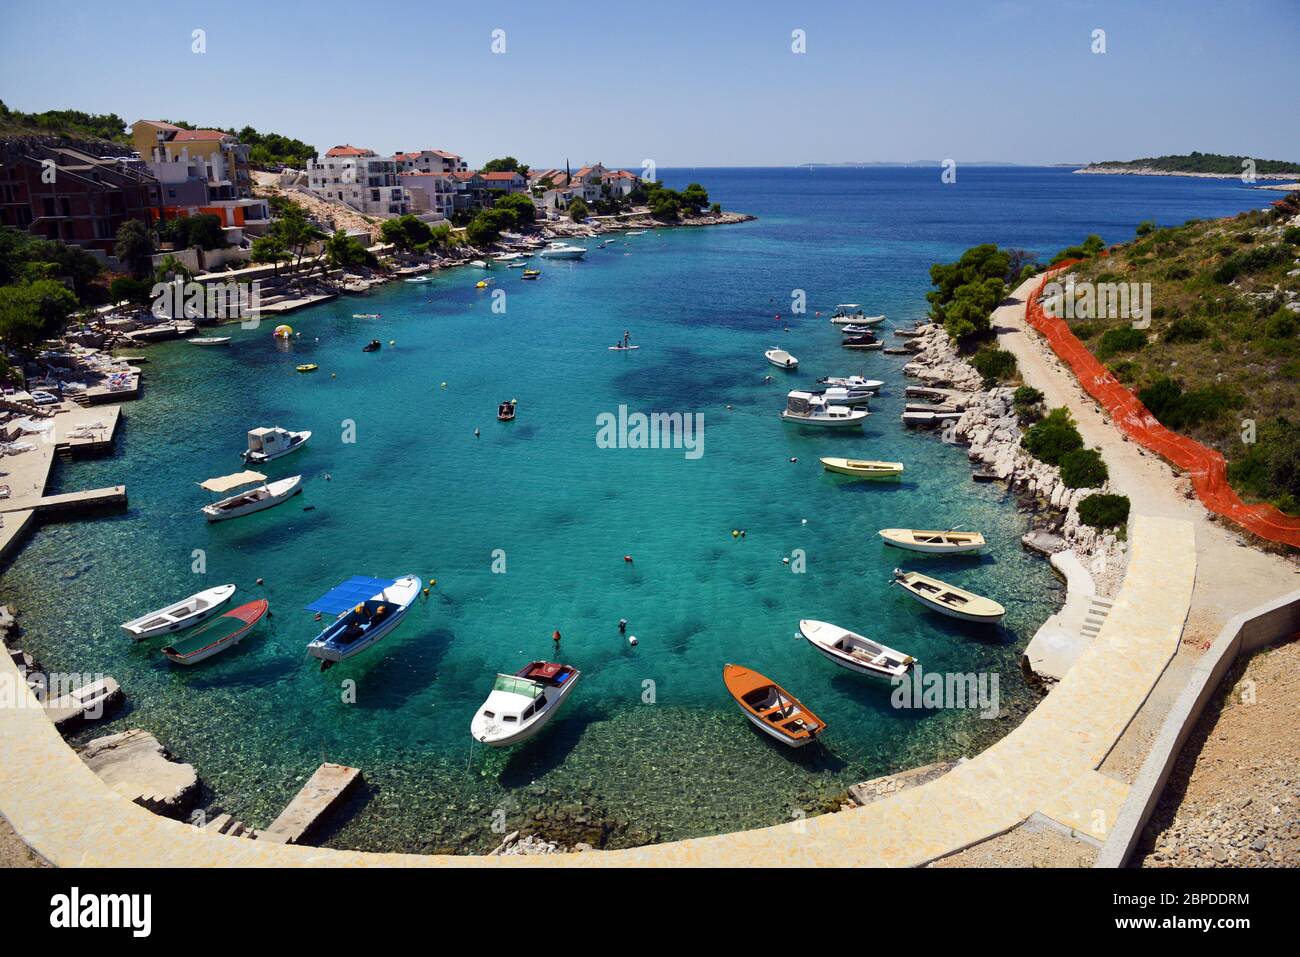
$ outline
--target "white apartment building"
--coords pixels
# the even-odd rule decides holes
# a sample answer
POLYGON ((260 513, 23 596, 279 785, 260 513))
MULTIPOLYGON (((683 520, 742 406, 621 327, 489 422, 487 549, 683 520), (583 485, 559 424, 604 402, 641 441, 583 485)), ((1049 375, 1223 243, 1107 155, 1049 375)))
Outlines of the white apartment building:
POLYGON ((394 217, 412 212, 410 196, 400 183, 397 163, 393 157, 379 157, 374 151, 345 144, 334 147, 312 161, 307 172, 309 189, 325 199, 344 203, 365 214, 383 217, 394 217))

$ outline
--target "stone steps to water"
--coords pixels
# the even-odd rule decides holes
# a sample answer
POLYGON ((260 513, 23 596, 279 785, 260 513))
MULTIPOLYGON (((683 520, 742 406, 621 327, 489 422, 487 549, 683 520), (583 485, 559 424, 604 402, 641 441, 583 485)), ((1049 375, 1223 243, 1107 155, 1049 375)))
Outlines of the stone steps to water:
POLYGON ((222 813, 204 825, 203 830, 211 831, 224 836, 252 840, 256 840, 259 835, 256 830, 236 820, 229 813, 222 813))

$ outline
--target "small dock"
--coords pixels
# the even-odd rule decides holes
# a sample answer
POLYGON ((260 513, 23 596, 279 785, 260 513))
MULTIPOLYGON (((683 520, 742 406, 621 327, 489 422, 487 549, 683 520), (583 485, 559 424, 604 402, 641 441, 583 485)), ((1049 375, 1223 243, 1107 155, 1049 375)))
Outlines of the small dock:
POLYGON ((110 677, 104 677, 43 704, 46 714, 61 732, 89 721, 99 720, 110 710, 122 702, 124 695, 117 681, 110 677))
POLYGON ((304 837, 316 828, 343 803, 364 780, 362 772, 358 769, 336 764, 327 763, 321 765, 276 820, 258 835, 261 840, 292 844, 301 843, 304 837))
POLYGON ((87 512, 123 511, 128 503, 126 488, 123 484, 99 489, 44 496, 21 503, 0 502, 0 513, 32 511, 44 518, 61 518, 87 512))

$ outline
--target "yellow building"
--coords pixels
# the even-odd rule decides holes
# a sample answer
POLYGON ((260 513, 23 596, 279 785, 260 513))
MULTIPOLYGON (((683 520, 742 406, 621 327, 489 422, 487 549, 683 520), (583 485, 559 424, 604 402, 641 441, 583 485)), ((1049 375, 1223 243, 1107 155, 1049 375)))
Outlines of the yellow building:
POLYGON ((148 163, 176 163, 183 164, 202 163, 205 167, 209 191, 212 199, 239 199, 252 197, 252 184, 248 159, 249 149, 232 134, 212 129, 190 130, 162 121, 140 120, 131 125, 133 143, 142 160, 148 163))

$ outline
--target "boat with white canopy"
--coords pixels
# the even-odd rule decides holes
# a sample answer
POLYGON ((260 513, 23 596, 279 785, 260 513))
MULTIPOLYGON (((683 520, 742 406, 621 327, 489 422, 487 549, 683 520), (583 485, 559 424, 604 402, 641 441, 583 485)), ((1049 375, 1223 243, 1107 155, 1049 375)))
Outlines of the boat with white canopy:
POLYGON ((477 741, 496 747, 508 746, 526 741, 538 733, 556 714, 581 676, 581 672, 572 665, 535 660, 514 675, 498 674, 491 692, 471 721, 471 735, 477 741))
POLYGON ((262 483, 255 487, 204 506, 202 511, 209 522, 228 520, 272 507, 285 501, 301 491, 302 476, 298 475, 268 483, 265 475, 251 470, 212 478, 200 483, 200 487, 212 493, 219 494, 255 483, 262 483))

